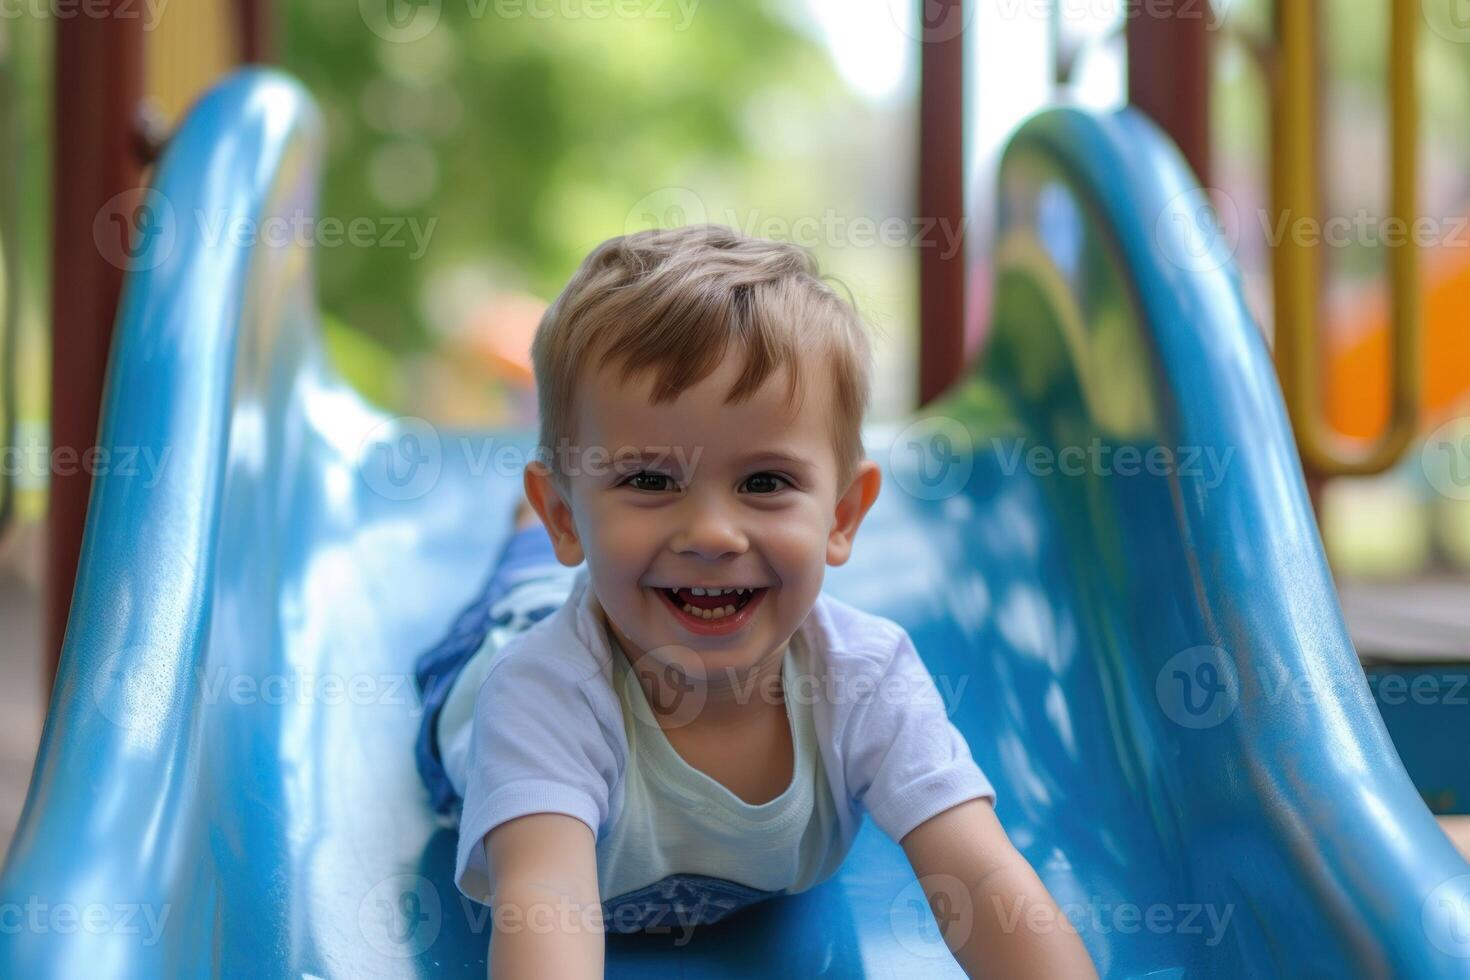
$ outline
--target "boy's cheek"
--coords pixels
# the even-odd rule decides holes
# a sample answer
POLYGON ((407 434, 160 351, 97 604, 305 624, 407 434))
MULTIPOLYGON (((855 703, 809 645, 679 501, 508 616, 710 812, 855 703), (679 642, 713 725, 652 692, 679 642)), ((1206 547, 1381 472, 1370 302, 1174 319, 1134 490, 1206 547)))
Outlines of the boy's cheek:
POLYGON ((653 543, 659 539, 656 535, 657 526, 648 521, 645 515, 637 513, 625 513, 605 516, 593 531, 592 547, 597 550, 599 559, 619 564, 646 564, 656 549, 653 543))
POLYGON ((827 538, 827 527, 817 514, 803 514, 773 522, 766 527, 763 537, 768 554, 772 562, 799 568, 814 565, 821 567, 827 538))

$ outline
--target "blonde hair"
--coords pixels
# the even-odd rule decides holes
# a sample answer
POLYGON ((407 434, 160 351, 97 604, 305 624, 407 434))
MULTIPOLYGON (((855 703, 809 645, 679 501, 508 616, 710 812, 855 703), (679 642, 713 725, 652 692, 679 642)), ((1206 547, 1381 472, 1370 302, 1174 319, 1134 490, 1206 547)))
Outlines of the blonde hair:
POLYGON ((838 465, 840 493, 865 455, 860 431, 870 398, 871 350, 859 313, 821 277, 814 255, 799 245, 750 237, 721 225, 696 225, 667 230, 656 229, 606 240, 587 256, 541 320, 531 349, 541 415, 538 454, 560 481, 554 448, 574 441, 578 384, 585 370, 621 365, 620 382, 653 371, 652 402, 670 402, 714 371, 734 342, 744 351, 744 368, 724 400, 734 404, 754 394, 774 371, 786 367, 788 406, 800 390, 799 354, 812 349, 822 369, 832 377, 831 435, 838 465))

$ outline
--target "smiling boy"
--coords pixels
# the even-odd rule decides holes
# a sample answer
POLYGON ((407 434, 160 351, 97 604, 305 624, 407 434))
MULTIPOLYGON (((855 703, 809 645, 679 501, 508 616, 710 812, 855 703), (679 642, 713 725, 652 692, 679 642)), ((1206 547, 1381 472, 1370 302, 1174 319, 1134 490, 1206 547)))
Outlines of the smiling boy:
POLYGON ((822 280, 808 251, 713 225, 610 239, 589 255, 542 321, 532 350, 542 414, 538 458, 525 468, 524 493, 539 522, 523 519, 497 569, 484 609, 498 627, 471 656, 431 657, 421 672, 427 709, 419 759, 439 805, 463 797, 455 881, 466 895, 493 906, 492 976, 601 977, 604 930, 693 929, 771 897, 805 891, 836 873, 865 814, 901 845, 932 902, 969 913, 940 917, 946 941, 969 975, 1088 976, 1093 968, 1075 931, 1014 928, 1016 908, 1036 908, 1050 924, 1063 921, 1049 893, 994 818, 994 791, 946 714, 932 679, 902 627, 821 593, 825 568, 847 562, 859 527, 880 491, 880 469, 864 455, 860 427, 869 396, 870 351, 858 314, 822 280))

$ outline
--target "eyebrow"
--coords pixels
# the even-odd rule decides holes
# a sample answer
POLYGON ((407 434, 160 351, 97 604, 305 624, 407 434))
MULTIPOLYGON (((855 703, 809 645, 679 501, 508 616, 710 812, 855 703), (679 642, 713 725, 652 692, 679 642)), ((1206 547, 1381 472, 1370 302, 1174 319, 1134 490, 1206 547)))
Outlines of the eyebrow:
POLYGON ((737 463, 741 466, 751 466, 768 463, 775 463, 788 465, 800 469, 805 469, 810 465, 808 461, 793 454, 778 450, 769 450, 756 452, 740 458, 737 463))
MULTIPOLYGON (((741 468, 765 464, 782 464, 804 470, 810 467, 810 462, 797 455, 781 450, 762 450, 743 456, 736 460, 736 466, 741 468)), ((646 450, 624 452, 617 458, 627 463, 636 464, 664 461, 677 458, 677 454, 670 451, 655 452, 646 450)))

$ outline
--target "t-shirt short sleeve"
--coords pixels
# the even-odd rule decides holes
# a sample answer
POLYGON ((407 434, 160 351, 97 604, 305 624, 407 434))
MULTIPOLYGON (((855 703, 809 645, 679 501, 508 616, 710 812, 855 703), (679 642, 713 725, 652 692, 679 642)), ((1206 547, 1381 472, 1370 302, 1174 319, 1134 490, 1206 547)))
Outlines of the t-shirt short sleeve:
POLYGON ((600 721, 592 694, 598 688, 579 675, 572 663, 534 647, 508 646, 490 667, 476 699, 465 792, 460 821, 455 880, 462 893, 486 905, 494 891, 483 838, 501 823, 533 813, 562 813, 584 821, 596 837, 607 820, 621 764, 608 730, 600 721))
POLYGON ((897 635, 891 654, 866 680, 861 691, 853 691, 856 702, 843 730, 844 760, 848 790, 885 834, 896 842, 931 817, 965 801, 981 797, 996 799, 993 787, 972 756, 965 738, 950 720, 931 674, 920 658, 908 633, 895 623, 890 626, 897 635))

